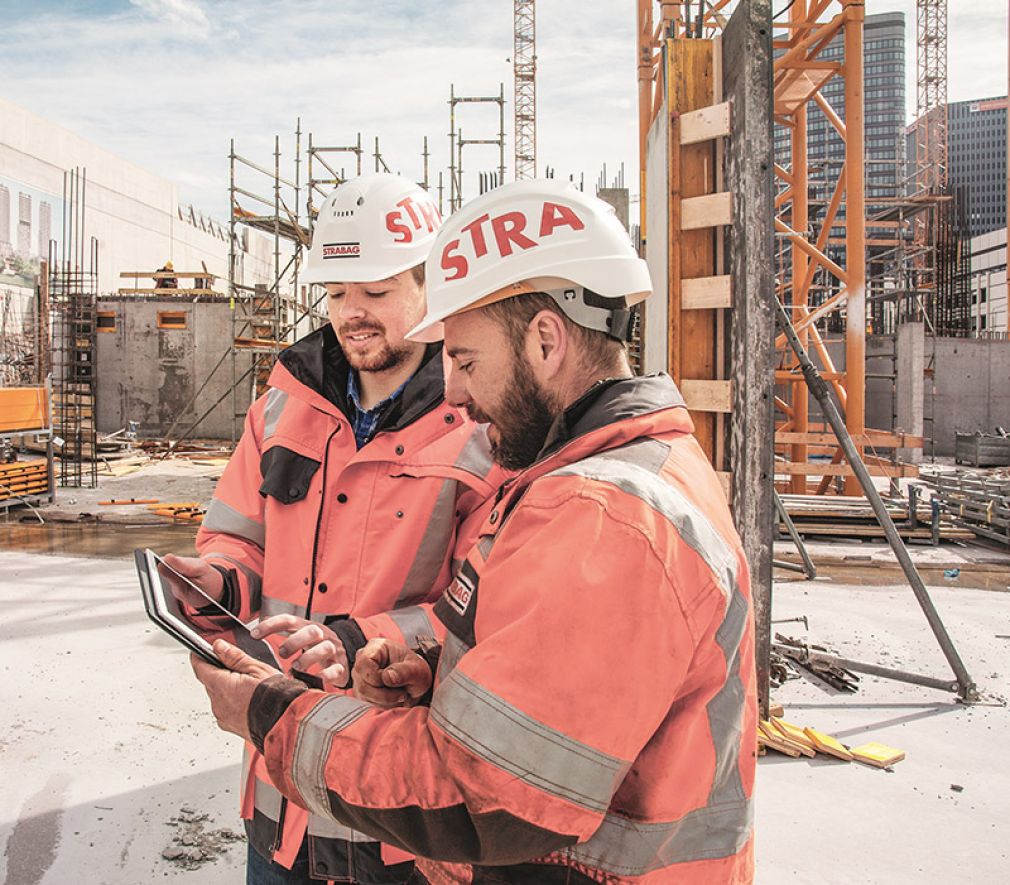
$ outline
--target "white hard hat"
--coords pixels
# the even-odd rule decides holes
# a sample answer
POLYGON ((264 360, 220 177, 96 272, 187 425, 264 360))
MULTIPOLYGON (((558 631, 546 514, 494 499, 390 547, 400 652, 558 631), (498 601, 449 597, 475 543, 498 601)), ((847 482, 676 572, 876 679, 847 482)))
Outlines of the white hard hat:
POLYGON ((305 268, 301 278, 306 282, 370 282, 385 279, 423 263, 428 256, 441 221, 436 205, 426 191, 408 179, 393 174, 377 173, 351 179, 341 184, 326 198, 319 211, 305 268))
POLYGON ((574 185, 547 180, 528 180, 504 185, 473 200, 448 219, 439 232, 426 264, 427 312, 421 323, 408 333, 407 338, 425 343, 442 339, 442 320, 451 315, 526 292, 541 291, 550 294, 575 323, 623 337, 610 314, 622 312, 621 326, 628 325, 627 308, 645 299, 652 291, 647 265, 637 254, 628 235, 608 203, 575 189, 574 185))

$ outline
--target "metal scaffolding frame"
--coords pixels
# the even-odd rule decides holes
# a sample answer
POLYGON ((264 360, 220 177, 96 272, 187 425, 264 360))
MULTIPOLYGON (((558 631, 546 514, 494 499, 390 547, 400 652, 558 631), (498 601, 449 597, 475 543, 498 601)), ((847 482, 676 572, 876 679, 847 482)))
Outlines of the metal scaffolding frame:
POLYGON ((463 200, 463 147, 471 145, 497 145, 499 149, 499 162, 497 172, 497 182, 504 184, 505 175, 504 84, 500 84, 499 96, 456 96, 454 84, 450 84, 450 98, 448 102, 450 107, 449 153, 450 158, 449 175, 449 212, 453 212, 461 207, 463 200), (465 139, 461 130, 457 128, 456 109, 459 104, 499 104, 499 132, 496 138, 465 139))

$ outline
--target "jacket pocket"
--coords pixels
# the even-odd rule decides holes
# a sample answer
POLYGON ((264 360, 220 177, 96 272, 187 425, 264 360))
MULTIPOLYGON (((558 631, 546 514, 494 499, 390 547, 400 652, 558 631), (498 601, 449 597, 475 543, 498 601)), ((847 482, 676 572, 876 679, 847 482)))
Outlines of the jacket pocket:
POLYGON ((308 493, 312 478, 320 466, 321 462, 299 454, 279 444, 268 449, 261 457, 260 469, 263 480, 259 490, 260 494, 265 497, 269 495, 283 504, 290 504, 304 499, 308 493))

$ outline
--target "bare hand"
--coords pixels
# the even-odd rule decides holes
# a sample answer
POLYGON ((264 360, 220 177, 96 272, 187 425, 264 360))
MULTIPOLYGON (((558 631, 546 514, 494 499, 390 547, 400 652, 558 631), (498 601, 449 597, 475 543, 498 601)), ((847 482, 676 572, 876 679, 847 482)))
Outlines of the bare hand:
POLYGON ((320 667, 318 674, 326 686, 337 688, 347 688, 349 681, 349 669, 347 656, 343 643, 334 631, 319 623, 288 614, 282 614, 263 619, 251 632, 255 639, 280 634, 289 636, 276 650, 281 657, 287 659, 300 652, 299 656, 292 662, 292 666, 309 673, 311 667, 320 667))
POLYGON ((432 683, 432 672, 427 662, 419 655, 401 644, 385 639, 373 639, 357 654, 353 671, 354 693, 358 698, 383 708, 411 706, 427 693, 432 683))
POLYGON ((195 654, 191 654, 191 665, 198 680, 203 684, 210 699, 212 712, 220 729, 236 734, 249 742, 248 711, 252 696, 259 683, 268 678, 279 675, 279 671, 250 657, 224 640, 217 640, 213 645, 214 652, 229 669, 222 669, 207 662, 195 654))
MULTIPOLYGON (((220 572, 204 559, 193 557, 183 557, 172 554, 163 557, 165 564, 193 582, 214 600, 220 602, 224 592, 224 580, 220 572)), ((202 608, 208 604, 207 600, 181 580, 159 564, 159 573, 175 597, 192 608, 202 608)))

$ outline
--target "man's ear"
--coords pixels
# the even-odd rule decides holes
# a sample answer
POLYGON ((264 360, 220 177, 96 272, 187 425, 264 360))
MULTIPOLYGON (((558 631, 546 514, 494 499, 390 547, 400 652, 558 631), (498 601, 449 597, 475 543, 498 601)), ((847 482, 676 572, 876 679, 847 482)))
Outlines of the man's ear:
POLYGON ((527 357, 537 379, 542 382, 555 379, 561 371, 570 343, 567 327, 562 317, 553 311, 545 309, 539 312, 530 322, 527 333, 527 357))

